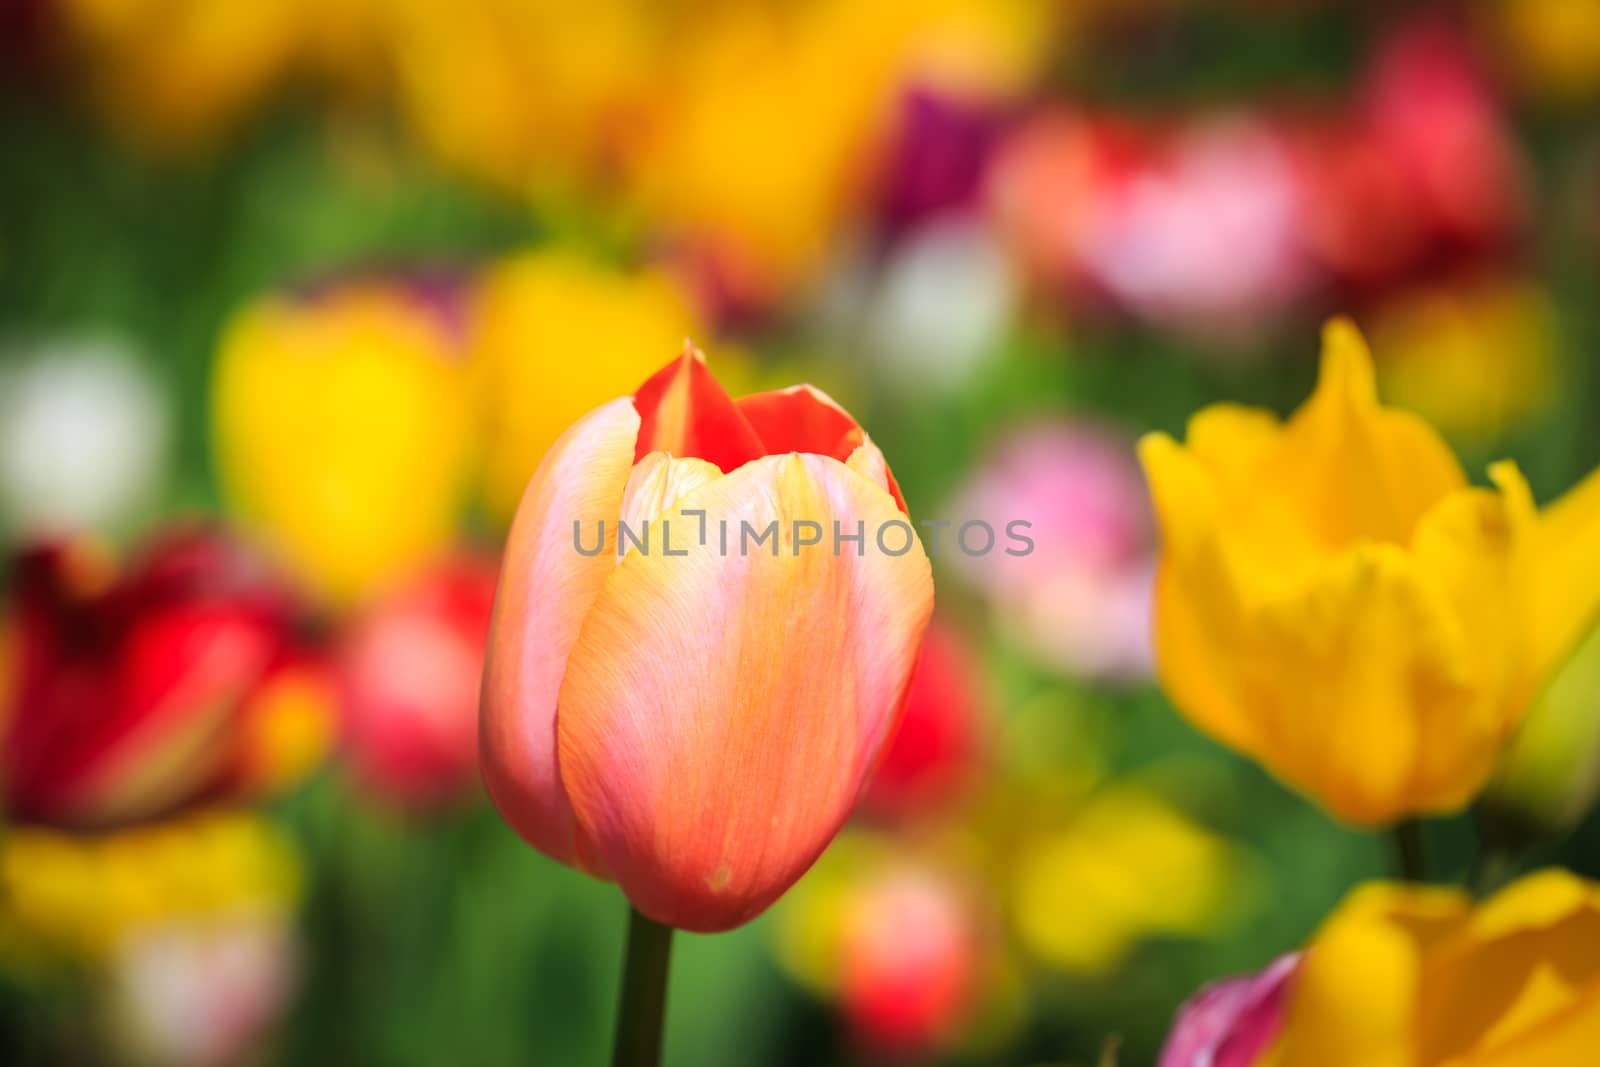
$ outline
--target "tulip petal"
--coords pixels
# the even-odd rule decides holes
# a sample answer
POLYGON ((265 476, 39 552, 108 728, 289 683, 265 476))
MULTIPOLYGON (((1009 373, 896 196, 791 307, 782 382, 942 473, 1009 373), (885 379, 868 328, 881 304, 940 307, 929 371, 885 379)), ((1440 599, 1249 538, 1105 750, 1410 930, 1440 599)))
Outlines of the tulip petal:
POLYGON ((1374 884, 1357 890, 1322 927, 1302 960, 1286 1021, 1281 1063, 1301 1067, 1413 1067, 1413 1034, 1424 955, 1429 947, 1451 935, 1465 920, 1469 905, 1462 893, 1444 890, 1419 890, 1374 884))
POLYGON ((1172 1031, 1162 1051, 1158 1067, 1253 1067, 1278 1034, 1282 1024, 1283 1005, 1300 960, 1296 953, 1280 958, 1260 973, 1228 979, 1207 986, 1181 1007, 1172 1031))
MULTIPOLYGON (((745 396, 736 401, 736 405, 760 438, 766 453, 802 452, 828 456, 854 466, 851 458, 864 447, 877 454, 876 462, 882 463, 882 457, 858 423, 826 393, 808 384, 801 384, 782 389, 745 396)), ((885 464, 882 477, 903 512, 907 509, 898 485, 885 464)))
POLYGON ((1244 638, 1244 606, 1239 600, 1237 575, 1215 533, 1220 506, 1215 485, 1204 466, 1170 438, 1157 433, 1140 441, 1139 453, 1149 484, 1164 544, 1156 582, 1155 639, 1161 683, 1176 707, 1198 727, 1228 745, 1248 752, 1258 750, 1260 740, 1255 722, 1241 702, 1238 649, 1244 638))
POLYGON ((653 450, 709 461, 727 473, 767 453, 762 442, 707 367, 703 352, 687 342, 683 352, 640 386, 634 395, 634 404, 642 421, 636 444, 635 459, 640 461, 653 450))
POLYGON ((1467 488, 1450 495, 1418 524, 1411 554, 1420 578, 1441 594, 1450 609, 1441 621, 1458 629, 1459 671, 1480 699, 1457 701, 1424 700, 1418 693, 1415 706, 1420 735, 1427 740, 1417 751, 1416 789, 1419 796, 1438 796, 1467 787, 1475 792, 1491 772, 1506 739, 1528 706, 1529 690, 1525 687, 1518 649, 1523 608, 1516 589, 1521 542, 1514 495, 1467 488))
POLYGON ((1329 549, 1338 549, 1364 538, 1404 545, 1410 538, 1414 525, 1444 495, 1467 484, 1464 473, 1447 445, 1427 423, 1409 412, 1379 406, 1371 355, 1357 328, 1346 319, 1334 319, 1325 330, 1321 375, 1314 396, 1286 423, 1281 443, 1268 469, 1268 482, 1292 501, 1329 549))
POLYGON ((1379 825, 1414 811, 1455 811, 1471 799, 1484 777, 1437 782, 1438 793, 1425 793, 1415 774, 1424 747, 1423 722, 1449 721, 1470 736, 1461 742, 1491 749, 1502 733, 1478 703, 1493 698, 1472 688, 1468 666, 1473 654, 1442 595, 1423 579, 1401 549, 1388 545, 1363 544, 1330 562, 1304 593, 1264 606, 1252 627, 1254 642, 1232 653, 1241 658, 1247 702, 1255 711, 1277 774, 1318 799, 1339 818, 1358 825, 1379 825))
MULTIPOLYGON (((685 495, 698 487, 723 476, 722 471, 710 462, 694 458, 678 459, 661 452, 652 452, 634 466, 623 497, 619 522, 617 551, 619 559, 628 551, 650 551, 651 528, 657 529, 656 551, 672 550, 671 529, 656 520, 685 495), (624 526, 630 531, 626 536, 622 531, 624 526)), ((680 528, 679 543, 688 537, 699 537, 699 523, 680 528)))
POLYGON ((928 559, 889 495, 836 460, 811 454, 765 457, 685 496, 677 509, 704 508, 712 529, 729 526, 726 552, 716 533, 682 557, 632 552, 620 563, 585 621, 562 685, 558 726, 562 777, 585 839, 637 907, 659 921, 699 932, 731 928, 759 914, 812 863, 846 818, 894 722, 933 600, 928 559), (834 521, 849 533, 860 520, 868 533, 860 552, 831 543, 834 521), (819 523, 822 543, 801 545, 796 522, 819 523), (744 523, 756 534, 776 523, 777 541, 744 544, 744 523), (873 536, 886 523, 888 547, 908 546, 901 556, 879 550, 873 536))
POLYGON ((866 438, 863 430, 848 413, 822 391, 804 383, 777 390, 744 396, 735 404, 759 437, 768 453, 806 452, 829 456, 842 461, 866 438))
POLYGON ((573 816, 557 768, 555 715, 562 674, 584 618, 615 567, 615 526, 631 471, 640 418, 631 401, 625 398, 608 403, 578 421, 552 446, 529 483, 508 538, 487 649, 480 725, 484 778, 492 798, 511 825, 536 848, 564 862, 578 863, 573 816), (606 543, 592 556, 579 551, 575 539, 587 547, 588 532, 604 522, 606 543))
POLYGON ((1499 1057, 1508 1051, 1521 1051, 1527 1058, 1503 1060, 1523 1064, 1575 1063, 1592 1058, 1556 1059, 1534 1053, 1548 1047, 1549 1040, 1570 1041, 1569 1026, 1586 1015, 1591 1035, 1596 1019, 1582 1001, 1596 1001, 1600 982, 1600 892, 1567 871, 1549 869, 1526 876, 1483 904, 1455 935, 1432 951, 1423 979, 1419 1042, 1423 1062, 1477 1062, 1480 1055, 1499 1057))
POLYGON ((1546 676, 1572 651, 1587 628, 1600 622, 1600 470, 1596 470, 1540 515, 1534 533, 1532 590, 1535 630, 1532 654, 1539 676, 1546 676))

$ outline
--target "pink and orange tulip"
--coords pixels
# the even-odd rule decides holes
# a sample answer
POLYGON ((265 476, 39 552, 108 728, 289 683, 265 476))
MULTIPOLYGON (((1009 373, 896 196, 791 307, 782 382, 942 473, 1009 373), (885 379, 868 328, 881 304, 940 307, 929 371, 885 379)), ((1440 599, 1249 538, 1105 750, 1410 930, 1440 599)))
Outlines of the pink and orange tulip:
POLYGON ((485 668, 480 736, 486 783, 503 816, 535 847, 558 860, 616 881, 638 911, 658 922, 703 933, 733 928, 761 913, 814 862, 850 812, 896 724, 933 597, 930 567, 881 454, 854 420, 819 391, 804 385, 730 400, 692 346, 638 389, 585 415, 551 448, 527 487, 506 547, 485 668), (848 537, 863 528, 864 543, 834 541, 835 522, 848 537), (619 521, 648 539, 645 547, 620 534, 619 521), (749 542, 744 531, 776 530, 766 542, 749 542), (602 544, 592 552, 585 545, 602 522, 602 544))

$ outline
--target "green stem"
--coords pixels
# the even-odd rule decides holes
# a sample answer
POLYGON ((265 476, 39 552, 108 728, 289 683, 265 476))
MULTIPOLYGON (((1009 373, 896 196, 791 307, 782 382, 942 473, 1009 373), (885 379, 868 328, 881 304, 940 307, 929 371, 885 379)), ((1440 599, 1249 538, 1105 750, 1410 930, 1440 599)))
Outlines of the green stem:
POLYGON ((660 1062, 667 985, 673 928, 656 922, 630 907, 630 919, 624 968, 619 994, 619 1008, 613 1058, 614 1067, 656 1067, 660 1062))
POLYGON ((1484 898, 1492 895, 1510 881, 1516 872, 1518 864, 1517 857, 1510 851, 1483 843, 1474 857, 1466 879, 1468 889, 1475 897, 1484 898))
POLYGON ((1420 883, 1426 881, 1426 858, 1422 825, 1419 820, 1409 819, 1396 824, 1393 831, 1398 870, 1401 878, 1407 882, 1420 883))

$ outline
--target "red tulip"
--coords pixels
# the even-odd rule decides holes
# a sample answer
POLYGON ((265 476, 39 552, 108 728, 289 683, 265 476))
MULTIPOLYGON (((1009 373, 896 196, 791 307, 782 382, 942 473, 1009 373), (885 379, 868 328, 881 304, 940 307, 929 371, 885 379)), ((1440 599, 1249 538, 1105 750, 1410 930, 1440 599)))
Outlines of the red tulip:
POLYGON ((341 645, 339 662, 345 710, 348 757, 360 785, 379 797, 408 806, 428 807, 457 798, 477 781, 479 690, 496 577, 494 565, 464 557, 444 564, 382 599, 357 620, 341 645))
POLYGON ((897 718, 933 599, 929 564, 878 449, 848 414, 808 385, 730 400, 692 346, 628 397, 601 406, 571 427, 548 454, 528 486, 507 544, 485 669, 482 741, 486 783, 503 815, 535 847, 564 862, 615 880, 639 911, 658 922, 700 932, 732 928, 762 912, 810 866, 849 814, 897 718))
POLYGON ((968 783, 980 755, 984 709, 980 669, 972 651, 957 630, 936 622, 927 630, 907 694, 899 728, 885 750, 862 801, 862 809, 869 814, 890 818, 910 817, 940 807, 957 796, 968 783))
POLYGON ((247 778, 266 779, 267 773, 244 773, 264 754, 245 751, 244 711, 254 690, 293 655, 290 605, 275 586, 232 546, 205 531, 175 536, 151 547, 136 566, 118 578, 82 545, 40 547, 22 555, 13 563, 15 669, 0 737, 0 774, 8 813, 15 819, 81 828, 106 826, 156 817, 197 801, 237 792, 247 778))
POLYGON ((859 889, 846 923, 842 948, 841 1004, 859 1043, 880 1054, 909 1056, 929 1052, 959 1033, 969 1017, 978 988, 980 939, 975 913, 959 887, 931 872, 912 869, 892 873, 859 889))

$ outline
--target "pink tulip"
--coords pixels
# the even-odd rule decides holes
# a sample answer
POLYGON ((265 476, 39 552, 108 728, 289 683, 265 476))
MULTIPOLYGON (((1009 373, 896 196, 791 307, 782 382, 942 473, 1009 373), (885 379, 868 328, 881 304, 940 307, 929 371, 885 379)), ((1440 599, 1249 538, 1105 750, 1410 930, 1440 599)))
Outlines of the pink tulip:
POLYGON ((730 400, 691 346, 635 393, 599 407, 572 426, 550 450, 525 491, 506 549, 485 668, 481 736, 485 781, 501 813, 536 849, 618 884, 639 912, 661 923, 705 933, 735 927, 762 912, 811 865, 848 815, 896 722, 932 602, 931 570, 880 453, 849 414, 806 385, 730 400), (751 547, 745 531, 760 536, 773 524, 773 538, 751 547), (848 537, 864 531, 863 542, 836 542, 834 525, 848 537), (620 519, 645 545, 621 535, 620 519))
POLYGON ((1000 620, 1040 657, 1071 673, 1097 679, 1129 679, 1147 676, 1152 666, 1150 614, 1153 582, 1153 536, 1147 493, 1128 438, 1090 422, 1059 422, 1020 428, 1003 440, 962 491, 951 512, 996 523, 1019 519, 1031 522, 1032 551, 1022 556, 993 553, 978 557, 959 554, 953 558, 974 586, 987 594, 1000 620))
POLYGON ((1158 1067, 1252 1067, 1270 1046, 1281 1028, 1286 995, 1299 963, 1298 954, 1281 957, 1259 974, 1229 979, 1208 986, 1180 1008, 1173 1030, 1162 1052, 1158 1067))

